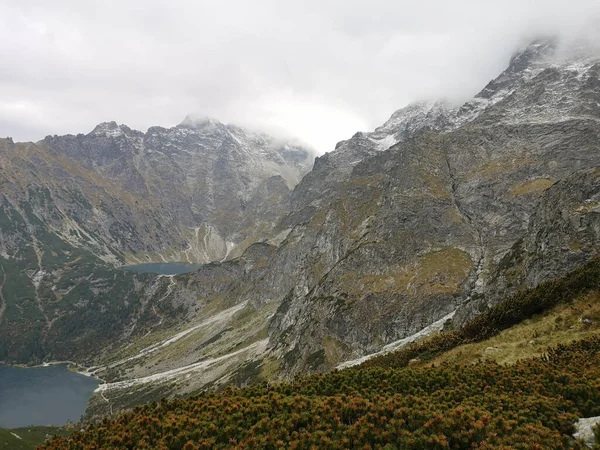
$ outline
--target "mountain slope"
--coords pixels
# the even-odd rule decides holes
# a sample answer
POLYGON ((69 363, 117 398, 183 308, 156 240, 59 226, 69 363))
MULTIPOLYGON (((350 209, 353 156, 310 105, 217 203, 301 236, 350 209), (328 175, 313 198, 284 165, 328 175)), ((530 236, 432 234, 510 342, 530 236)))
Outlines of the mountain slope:
MULTIPOLYGON (((258 381, 310 371, 330 370, 347 360, 355 360, 406 339, 431 325, 452 321, 456 327, 522 286, 534 287, 540 281, 564 275, 559 262, 528 284, 514 282, 510 290, 502 272, 511 268, 527 277, 510 257, 521 242, 537 239, 532 217, 546 217, 541 201, 545 195, 561 195, 573 182, 555 183, 560 180, 589 180, 569 187, 584 205, 595 179, 580 175, 600 166, 600 159, 595 91, 588 89, 598 78, 596 56, 586 56, 582 68, 574 72, 572 59, 557 58, 558 44, 536 42, 515 55, 506 71, 463 107, 451 110, 441 104, 421 105, 400 112, 374 134, 357 135, 328 156, 321 157, 292 193, 291 211, 274 229, 281 239, 258 265, 245 266, 244 276, 221 278, 218 293, 208 292, 206 298, 227 299, 227 307, 242 305, 252 312, 259 335, 242 339, 248 346, 259 345, 245 350, 249 360, 240 370, 220 369, 222 353, 203 353, 203 360, 183 355, 198 355, 191 349, 209 336, 190 334, 176 353, 166 349, 128 363, 132 365, 120 380, 137 379, 133 385, 119 384, 107 385, 105 394, 122 406, 119 399, 133 388, 141 394, 152 387, 161 392, 192 392, 208 382, 202 377, 183 382, 184 376, 171 378, 173 368, 182 367, 193 372, 195 362, 206 360, 217 377, 208 385, 258 381), (386 139, 397 144, 386 150, 374 142, 386 139), (549 101, 553 109, 551 115, 544 108, 549 101), (563 102, 553 102, 556 94, 563 102)), ((544 224, 572 235, 560 225, 571 205, 563 205, 544 224)), ((205 271, 179 278, 189 286, 199 286, 214 278, 205 271)), ((593 258, 594 240, 589 241, 590 249, 573 258, 568 271, 593 258)), ((247 347, 223 346, 231 337, 214 346, 228 354, 247 347)), ((562 246, 558 240, 544 241, 545 253, 562 246)), ((108 411, 99 399, 92 410, 108 411)), ((169 297, 175 301, 182 291, 176 288, 169 297)), ((594 221, 590 220, 590 234, 595 228, 594 221)), ((532 247, 531 259, 539 253, 532 247)))
MULTIPOLYGON (((357 448, 400 445, 406 448, 503 448, 507 446, 534 448, 585 448, 571 438, 577 418, 600 414, 597 385, 600 381, 597 361, 599 347, 597 326, 589 318, 589 310, 598 311, 600 261, 596 260, 556 281, 544 284, 501 303, 457 331, 445 332, 395 353, 376 358, 360 366, 324 375, 303 376, 291 383, 265 384, 243 389, 208 394, 189 399, 154 403, 125 414, 113 421, 104 421, 66 439, 57 438, 45 448, 70 448, 87 445, 109 445, 118 448, 155 448, 161 445, 171 448, 255 448, 316 446, 331 448, 357 448), (588 322, 582 323, 577 335, 587 334, 587 340, 572 342, 573 336, 563 336, 568 345, 537 349, 541 356, 504 366, 489 362, 503 350, 495 347, 486 349, 487 358, 474 363, 460 353, 466 348, 456 345, 495 335, 503 327, 508 329, 505 335, 528 326, 530 317, 541 314, 556 314, 557 304, 563 316, 576 320, 584 308, 588 322), (424 367, 421 363, 433 358, 437 361, 447 356, 460 359, 461 365, 448 364, 436 367, 424 367)), ((553 320, 554 325, 567 330, 569 323, 553 320)))
MULTIPOLYGON (((311 249, 306 260, 297 267, 296 286, 282 304, 271 325, 269 347, 279 355, 291 355, 284 360, 284 373, 331 369, 345 359, 353 359, 378 350, 388 344, 411 335, 439 320, 455 316, 458 323, 499 299, 495 274, 501 261, 514 244, 527 235, 530 219, 537 211, 539 198, 548 187, 580 170, 600 166, 597 90, 599 59, 594 53, 566 58, 558 43, 537 41, 514 56, 505 72, 463 107, 446 113, 449 117, 438 130, 425 125, 406 140, 356 162, 344 160, 345 173, 326 186, 314 179, 323 162, 317 159, 314 170, 294 190, 292 212, 287 219, 299 246, 311 249)), ((544 277, 561 276, 564 272, 548 271, 544 277)), ((344 156, 341 144, 337 160, 344 156)), ((334 174, 342 173, 334 167, 334 174)))
POLYGON ((288 212, 291 188, 308 169, 311 161, 310 153, 297 145, 212 120, 198 120, 188 117, 182 124, 170 129, 155 127, 144 133, 111 123, 100 124, 88 135, 48 137, 37 143, 15 143, 10 139, 0 139, 0 361, 25 363, 56 359, 72 359, 87 365, 118 347, 158 329, 167 329, 200 308, 189 300, 197 294, 187 294, 185 306, 161 301, 173 290, 172 278, 133 274, 114 268, 126 262, 147 261, 184 261, 205 263, 239 256, 255 241, 268 240, 276 223, 288 212))
POLYGON ((114 420, 92 425, 68 438, 57 438, 42 447, 48 449, 84 448, 105 445, 115 448, 280 448, 286 446, 293 448, 405 448, 409 449, 436 448, 528 448, 583 449, 584 445, 573 440, 574 422, 578 417, 597 414, 598 340, 592 339, 550 350, 547 358, 520 362, 513 366, 486 364, 462 366, 444 366, 432 369, 352 369, 327 375, 304 378, 291 385, 263 386, 184 400, 156 403, 137 409, 114 420))
POLYGON ((99 125, 88 135, 48 137, 37 144, 14 144, 9 139, 0 145, 3 170, 1 182, 12 202, 28 199, 30 189, 44 190, 54 209, 51 217, 43 209, 35 210, 36 215, 69 242, 93 252, 108 262, 131 262, 151 260, 187 261, 205 263, 241 253, 249 244, 268 235, 274 223, 287 212, 289 192, 311 165, 310 153, 299 146, 212 120, 197 121, 187 117, 182 124, 170 129, 154 127, 143 133, 112 122, 99 125))

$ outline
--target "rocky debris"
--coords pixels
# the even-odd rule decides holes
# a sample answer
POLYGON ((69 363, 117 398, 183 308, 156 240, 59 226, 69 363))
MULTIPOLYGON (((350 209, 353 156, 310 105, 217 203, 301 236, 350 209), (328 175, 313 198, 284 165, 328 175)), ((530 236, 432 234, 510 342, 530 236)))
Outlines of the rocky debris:
POLYGON ((582 440, 588 447, 592 448, 596 442, 593 427, 600 425, 600 416, 596 417, 584 418, 579 419, 575 425, 576 431, 573 436, 575 439, 582 440))
POLYGON ((493 354, 498 352, 502 350, 496 347, 487 347, 484 351, 485 354, 493 354))

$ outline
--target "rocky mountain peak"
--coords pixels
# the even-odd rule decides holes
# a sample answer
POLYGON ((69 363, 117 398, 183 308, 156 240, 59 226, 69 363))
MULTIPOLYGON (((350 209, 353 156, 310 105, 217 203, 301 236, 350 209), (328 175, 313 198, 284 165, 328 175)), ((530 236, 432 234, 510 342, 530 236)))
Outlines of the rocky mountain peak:
POLYGON ((123 131, 122 126, 118 125, 115 121, 110 121, 106 122, 103 122, 97 125, 92 131, 89 135, 91 136, 96 135, 103 135, 107 136, 116 137, 124 134, 124 129, 123 131))
POLYGON ((513 73, 521 73, 541 62, 548 60, 554 55, 558 47, 558 40, 555 36, 551 38, 541 38, 537 39, 523 47, 513 54, 506 72, 513 73))
POLYGON ((375 129, 371 136, 375 141, 381 141, 379 146, 383 151, 398 142, 405 140, 416 131, 424 128, 439 131, 448 125, 450 116, 454 114, 453 108, 447 103, 443 101, 419 101, 411 104, 394 112, 388 121, 381 126, 375 129))

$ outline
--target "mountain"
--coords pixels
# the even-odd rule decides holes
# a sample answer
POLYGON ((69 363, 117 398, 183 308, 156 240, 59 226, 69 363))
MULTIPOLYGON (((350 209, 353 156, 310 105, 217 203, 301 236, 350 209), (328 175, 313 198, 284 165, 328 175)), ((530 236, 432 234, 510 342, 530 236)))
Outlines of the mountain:
MULTIPOLYGON (((600 166, 597 87, 600 66, 595 53, 580 52, 568 58, 569 52, 556 40, 539 40, 515 53, 506 70, 466 104, 454 108, 443 102, 413 104, 393 114, 388 122, 371 133, 360 133, 338 145, 334 151, 316 159, 314 167, 293 190, 290 211, 273 229, 280 239, 250 247, 242 258, 220 265, 207 266, 194 274, 176 277, 168 299, 192 311, 195 291, 207 301, 187 327, 179 328, 177 347, 163 346, 149 354, 126 353, 119 363, 121 373, 101 389, 120 408, 123 391, 147 398, 176 393, 194 393, 208 386, 242 384, 313 371, 326 371, 401 346, 421 335, 446 327, 456 327, 500 301, 506 295, 562 275, 595 257, 595 168, 600 166), (560 240, 540 238, 540 228, 560 234, 560 240), (539 264, 545 254, 552 255, 553 263, 539 264), (213 319, 223 325, 213 328, 202 326, 213 319), (578 242, 565 249, 564 244, 572 237, 578 242), (219 311, 236 312, 224 319, 219 311), (561 203, 546 198, 560 198, 570 192, 561 203)), ((102 398, 92 404, 92 411, 110 412, 102 398)))
MULTIPOLYGON (((305 263, 297 265, 294 288, 284 300, 270 326, 269 348, 277 355, 286 355, 281 369, 288 374, 309 370, 329 370, 345 360, 360 358, 406 338, 435 323, 461 323, 498 301, 502 294, 516 291, 524 283, 508 282, 501 273, 515 244, 530 236, 531 217, 541 214, 539 203, 548 188, 561 189, 560 180, 580 177, 579 172, 599 167, 598 137, 600 112, 598 98, 600 60, 595 53, 571 53, 554 40, 534 42, 514 55, 507 69, 464 106, 454 109, 420 104, 400 111, 393 116, 405 118, 386 129, 387 139, 399 142, 384 152, 374 144, 373 134, 358 135, 338 146, 337 151, 316 160, 314 169, 294 190, 291 214, 283 220, 292 228, 296 246, 310 249, 305 263), (316 172, 334 173, 333 180, 324 181, 316 172)), ((544 279, 564 274, 563 270, 547 270, 543 277, 527 276, 529 288, 544 279)), ((569 256, 580 251, 576 245, 561 253, 561 258, 582 261, 590 255, 569 256)), ((545 252, 559 242, 546 241, 545 252)), ((564 262, 560 259, 554 263, 555 269, 564 262)))
POLYGON ((285 214, 290 191, 310 168, 312 158, 309 151, 297 145, 210 119, 199 120, 188 117, 179 125, 169 129, 154 127, 143 133, 112 122, 100 124, 88 135, 47 137, 37 144, 16 144, 5 140, 1 148, 3 184, 10 184, 8 194, 13 203, 25 199, 30 191, 47 191, 58 211, 54 217, 47 217, 42 210, 34 212, 64 239, 79 247, 88 249, 107 262, 182 261, 205 263, 240 254, 249 244, 267 235, 279 217, 285 214))
MULTIPOLYGON (((53 158, 68 158, 84 170, 114 180, 105 189, 136 194, 129 205, 119 193, 105 211, 135 211, 136 216, 110 239, 96 226, 91 236, 103 245, 86 250, 101 262, 155 260, 155 252, 170 260, 196 254, 184 232, 203 222, 224 240, 238 244, 228 255, 221 244, 214 244, 216 258, 193 273, 169 277, 135 276, 124 282, 122 314, 113 312, 114 331, 106 334, 102 351, 88 351, 86 361, 97 365, 91 370, 107 381, 92 400, 89 414, 105 414, 163 396, 190 394, 231 384, 242 385, 353 365, 405 345, 429 333, 445 329, 456 329, 495 307, 502 299, 577 269, 597 255, 600 110, 600 55, 585 43, 566 43, 553 39, 539 39, 516 52, 503 72, 467 103, 455 107, 443 101, 418 103, 396 111, 386 123, 370 133, 359 133, 337 145, 335 150, 316 159, 313 167, 292 190, 274 197, 256 194, 256 201, 228 203, 227 191, 238 181, 226 182, 230 174, 207 184, 203 175, 194 180, 186 170, 199 162, 200 150, 189 157, 182 150, 188 136, 229 136, 233 129, 205 120, 189 120, 171 130, 156 130, 134 139, 126 128, 109 123, 92 133, 93 148, 68 142, 86 142, 88 137, 57 138, 61 145, 39 144, 53 158), (148 225, 152 219, 168 224, 173 236, 169 241, 148 225), (115 148, 102 143, 134 141, 141 138, 143 152, 136 156, 136 145, 115 148), (155 158, 163 164, 150 167, 146 161, 155 158), (182 207, 196 202, 198 209, 182 207), (154 135, 170 137, 163 142, 154 135)), ((28 268, 31 281, 39 274, 32 249, 18 261, 34 260, 28 268)), ((276 151, 286 162, 278 170, 298 164, 297 153, 276 151)), ((28 218, 13 229, 31 229, 36 220, 28 218)), ((92 279, 105 299, 113 296, 100 288, 112 285, 92 279)), ((267 182, 283 187, 284 174, 267 182)), ((34 211, 46 208, 41 200, 33 205, 34 211)), ((215 173, 222 169, 218 160, 211 166, 215 173)), ((58 291, 50 282, 42 292, 58 291)), ((82 249, 76 237, 68 245, 82 249)), ((82 198, 95 198, 90 188, 82 198)), ((58 350, 57 340, 45 349, 58 350)), ((50 242, 49 238, 36 236, 37 242, 50 242)), ((66 329, 59 323, 50 329, 66 329)))
POLYGON ((169 280, 147 275, 135 275, 115 268, 123 264, 150 261, 178 261, 204 263, 234 258, 254 242, 268 239, 274 226, 288 211, 292 188, 309 169, 312 159, 310 151, 298 145, 210 119, 188 117, 182 124, 170 129, 154 127, 143 133, 112 122, 100 124, 88 135, 50 136, 37 143, 15 143, 10 139, 0 139, 0 346, 0 361, 31 362, 54 359, 74 359, 86 362, 132 335, 146 332, 157 324, 177 323, 177 315, 172 305, 154 304, 168 290, 169 280))

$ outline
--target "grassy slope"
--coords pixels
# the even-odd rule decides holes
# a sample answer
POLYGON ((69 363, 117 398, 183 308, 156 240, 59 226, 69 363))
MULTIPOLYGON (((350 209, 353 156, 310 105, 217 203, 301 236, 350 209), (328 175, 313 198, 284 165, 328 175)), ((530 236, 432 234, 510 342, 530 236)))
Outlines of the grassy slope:
POLYGON ((442 354, 435 358, 430 362, 437 365, 444 362, 462 364, 473 363, 479 360, 494 361, 501 364, 511 364, 519 360, 541 356, 545 353, 547 347, 570 343, 577 340, 586 339, 600 333, 600 290, 595 290, 580 296, 571 303, 560 305, 544 313, 525 320, 521 323, 501 332, 497 335, 481 342, 463 345, 442 354))
POLYGON ((0 450, 31 450, 44 443, 47 437, 55 435, 63 436, 67 436, 70 432, 64 429, 52 427, 32 427, 15 429, 9 430, 0 428, 0 450))

